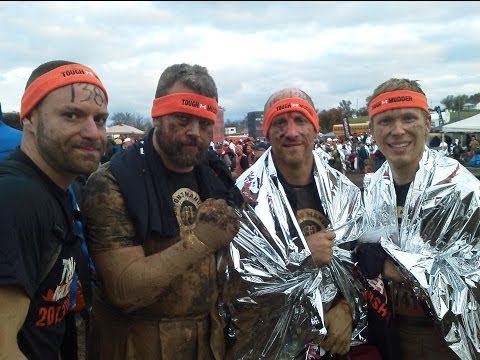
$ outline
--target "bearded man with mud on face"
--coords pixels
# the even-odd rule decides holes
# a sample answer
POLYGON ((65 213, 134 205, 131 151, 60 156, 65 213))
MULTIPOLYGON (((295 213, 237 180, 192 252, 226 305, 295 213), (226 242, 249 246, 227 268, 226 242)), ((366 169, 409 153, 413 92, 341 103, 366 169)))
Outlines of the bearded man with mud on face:
POLYGON ((152 108, 153 129, 142 139, 116 155, 89 178, 86 186, 84 206, 88 246, 101 282, 94 300, 87 350, 89 359, 221 359, 225 356, 223 330, 217 310, 217 293, 215 252, 229 243, 238 231, 238 224, 234 210, 229 205, 230 193, 206 162, 206 158, 218 107, 216 86, 207 69, 198 65, 176 64, 167 68, 160 77, 152 108))

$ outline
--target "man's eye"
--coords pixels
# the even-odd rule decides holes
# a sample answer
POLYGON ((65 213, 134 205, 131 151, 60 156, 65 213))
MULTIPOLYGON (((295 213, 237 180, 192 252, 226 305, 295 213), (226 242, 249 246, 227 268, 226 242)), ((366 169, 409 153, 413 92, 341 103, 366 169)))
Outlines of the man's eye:
POLYGON ((206 127, 210 126, 211 124, 212 126, 212 122, 207 120, 200 120, 200 126, 205 128, 206 127))
POLYGON ((190 121, 190 119, 188 117, 184 116, 181 116, 177 117, 177 119, 178 123, 184 126, 188 124, 190 121))
POLYGON ((66 114, 65 112, 63 116, 69 119, 70 120, 77 120, 78 118, 77 114, 73 112, 67 112, 66 114))
POLYGON ((408 116, 404 118, 403 121, 409 123, 415 122, 417 119, 416 117, 412 116, 408 116))
POLYGON ((104 116, 97 118, 95 118, 95 123, 96 121, 97 126, 102 127, 104 127, 106 125, 107 117, 102 117, 104 116))

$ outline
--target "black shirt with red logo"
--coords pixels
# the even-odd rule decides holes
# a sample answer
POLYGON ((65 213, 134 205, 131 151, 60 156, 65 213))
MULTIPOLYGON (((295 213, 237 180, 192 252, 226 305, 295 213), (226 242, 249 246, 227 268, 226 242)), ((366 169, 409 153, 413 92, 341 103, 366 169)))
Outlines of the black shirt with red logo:
POLYGON ((64 318, 69 309, 70 289, 75 269, 75 261, 73 255, 73 248, 76 241, 73 228, 73 212, 70 194, 57 186, 24 154, 18 149, 10 158, 30 167, 36 176, 0 175, 0 201, 2 208, 0 216, 0 286, 15 286, 24 291, 31 301, 25 321, 17 337, 19 347, 28 359, 58 359, 58 354, 65 329, 64 318))

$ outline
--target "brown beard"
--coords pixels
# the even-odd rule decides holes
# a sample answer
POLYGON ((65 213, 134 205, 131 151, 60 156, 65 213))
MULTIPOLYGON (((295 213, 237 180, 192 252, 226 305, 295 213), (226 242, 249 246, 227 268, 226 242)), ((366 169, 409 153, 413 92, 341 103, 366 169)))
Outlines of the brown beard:
POLYGON ((175 135, 175 126, 170 126, 165 122, 155 129, 154 135, 158 145, 164 154, 166 156, 179 167, 188 167, 197 165, 206 159, 207 154, 208 144, 202 145, 202 141, 194 138, 185 139, 181 143, 175 135), (182 151, 184 146, 196 146, 198 150, 197 154, 189 154, 182 151))

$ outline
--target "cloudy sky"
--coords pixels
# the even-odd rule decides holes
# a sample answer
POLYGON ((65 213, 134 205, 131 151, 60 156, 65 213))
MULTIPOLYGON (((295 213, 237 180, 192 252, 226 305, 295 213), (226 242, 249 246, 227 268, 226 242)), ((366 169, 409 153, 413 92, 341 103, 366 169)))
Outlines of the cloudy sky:
POLYGON ((440 105, 440 101, 448 95, 472 95, 480 92, 480 2, 469 1, 451 2, 333 2, 251 2, 247 1, 229 2, 122 2, 15 2, 1 1, 0 8, 0 100, 4 112, 20 111, 20 101, 26 81, 34 68, 44 62, 60 59, 79 62, 94 68, 109 92, 109 113, 128 112, 148 117, 158 79, 162 71, 171 64, 184 62, 206 66, 215 80, 219 91, 219 104, 226 109, 225 120, 240 120, 250 111, 262 110, 268 95, 281 88, 293 86, 301 88, 311 95, 318 110, 337 108, 341 100, 351 101, 354 108, 365 106, 365 100, 377 85, 391 77, 405 77, 419 80, 432 106, 440 105))

